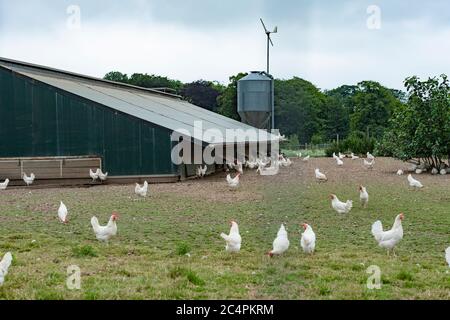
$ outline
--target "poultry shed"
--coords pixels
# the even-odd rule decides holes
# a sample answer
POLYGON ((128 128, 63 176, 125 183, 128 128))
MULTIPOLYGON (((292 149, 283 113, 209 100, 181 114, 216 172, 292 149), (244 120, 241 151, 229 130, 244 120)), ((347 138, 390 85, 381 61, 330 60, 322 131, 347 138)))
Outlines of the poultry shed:
MULTIPOLYGON (((195 123, 202 122, 204 132, 212 128, 224 133, 227 129, 241 130, 258 129, 191 104, 177 95, 105 80, 14 60, 0 58, 0 180, 6 178, 19 181, 24 170, 20 170, 20 165, 25 162, 32 167, 40 167, 35 161, 45 159, 48 166, 42 169, 37 180, 47 180, 55 182, 71 179, 89 181, 89 169, 84 165, 65 174, 62 163, 89 158, 91 165, 95 165, 92 159, 99 159, 98 165, 109 173, 108 182, 134 182, 146 179, 152 182, 173 182, 194 175, 196 164, 176 164, 172 161, 171 153, 175 145, 171 133, 178 132, 194 137, 195 123)), ((270 135, 264 140, 247 137, 243 141, 246 145, 272 142, 274 138, 270 135)), ((216 146, 229 145, 233 147, 237 143, 235 139, 227 139, 225 133, 223 139, 216 142, 216 146)), ((193 139, 193 143, 204 149, 209 143, 201 135, 193 139)), ((217 167, 215 164, 208 166, 208 173, 214 173, 217 167)))

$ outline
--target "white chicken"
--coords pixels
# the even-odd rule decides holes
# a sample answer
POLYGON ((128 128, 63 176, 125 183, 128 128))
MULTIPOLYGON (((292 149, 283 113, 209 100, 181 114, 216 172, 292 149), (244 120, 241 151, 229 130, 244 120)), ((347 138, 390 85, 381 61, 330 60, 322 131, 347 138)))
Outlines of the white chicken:
POLYGON ((364 166, 368 169, 372 169, 374 168, 375 160, 373 160, 370 162, 364 159, 363 162, 364 166))
POLYGON ((337 212, 341 214, 349 213, 351 210, 353 205, 353 201, 352 200, 348 200, 346 203, 342 202, 338 199, 336 195, 332 194, 331 193, 330 197, 332 201, 332 208, 337 212))
POLYGON ((258 167, 257 172, 258 173, 262 176, 266 176, 277 175, 279 172, 279 163, 275 161, 274 161, 272 166, 267 168, 263 167, 262 166, 258 167))
POLYGON ((448 247, 445 252, 446 253, 445 258, 446 256, 446 261, 450 268, 450 247, 448 247))
POLYGON ((197 177, 199 178, 203 178, 206 174, 207 170, 207 168, 206 164, 203 168, 200 166, 197 167, 197 177))
POLYGON ((135 190, 135 194, 142 197, 146 197, 148 192, 148 183, 149 182, 145 181, 142 187, 137 183, 136 182, 135 190))
POLYGON ((256 160, 258 168, 263 168, 267 167, 267 165, 271 162, 269 161, 265 161, 261 159, 258 159, 256 160))
POLYGON ((315 176, 317 181, 320 182, 324 182, 328 181, 327 176, 319 171, 321 170, 319 169, 315 169, 315 176))
POLYGON ((353 154, 355 153, 351 153, 351 158, 352 160, 356 160, 360 158, 359 157, 355 155, 353 154))
POLYGON ((106 181, 108 176, 108 172, 104 173, 102 171, 100 168, 98 168, 96 174, 97 174, 99 179, 102 181, 106 181))
POLYGON ((304 233, 302 233, 301 238, 300 244, 303 249, 304 253, 310 254, 314 253, 316 240, 316 236, 311 226, 307 224, 303 224, 302 226, 304 230, 304 233))
POLYGON ((332 155, 333 159, 338 159, 338 157, 334 151, 332 155))
POLYGON ((360 197, 360 201, 363 207, 366 208, 367 208, 369 200, 369 195, 367 191, 366 187, 362 186, 359 187, 360 197))
POLYGON ((243 164, 239 162, 238 162, 235 168, 236 171, 241 175, 244 173, 243 168, 243 164))
POLYGON ((343 166, 344 164, 344 162, 338 157, 337 159, 336 157, 337 166, 343 166))
POLYGON ((11 180, 7 179, 2 183, 0 183, 0 190, 6 190, 7 186, 8 187, 10 181, 11 180))
POLYGON ((408 177, 409 186, 415 189, 415 190, 423 188, 423 184, 419 181, 413 178, 411 174, 409 174, 408 177))
POLYGON ((302 158, 302 153, 300 152, 298 152, 297 155, 298 158, 302 158))
POLYGON ((285 159, 284 157, 279 161, 281 162, 279 162, 282 167, 289 167, 292 165, 292 161, 289 158, 285 159))
MULTIPOLYGON (((402 220, 404 220, 404 213, 400 213, 396 218, 393 226, 391 230, 387 231, 383 231, 383 227, 381 221, 376 221, 372 226, 372 233, 379 245, 379 246, 388 250, 388 255, 390 250, 394 250, 395 246, 403 239, 403 235, 402 220)), ((395 256, 395 251, 394 254, 395 256)))
POLYGON ((91 168, 89 171, 89 174, 92 179, 92 182, 94 182, 99 179, 98 173, 98 169, 95 173, 91 168))
POLYGON ((396 174, 399 176, 400 176, 404 175, 404 171, 400 169, 399 169, 396 174))
POLYGON ((0 262, 0 287, 4 284, 5 278, 8 273, 9 268, 11 265, 13 258, 12 259, 12 254, 9 252, 7 252, 4 256, 2 260, 0 262))
POLYGON ((32 174, 28 177, 25 172, 24 174, 23 172, 23 180, 27 185, 28 186, 29 186, 34 183, 35 177, 34 173, 30 173, 32 174))
POLYGON ((344 160, 342 159, 346 158, 346 156, 340 152, 339 151, 339 156, 338 154, 339 159, 344 160))
POLYGON ((242 239, 239 233, 239 229, 238 224, 234 221, 230 222, 231 226, 229 234, 229 235, 224 234, 226 233, 221 233, 221 237, 226 241, 226 245, 225 250, 228 252, 236 253, 240 251, 242 239))
POLYGON ((92 226, 97 239, 100 241, 103 241, 108 242, 111 238, 117 234, 117 226, 116 222, 118 219, 118 214, 114 212, 110 218, 109 223, 105 226, 100 226, 98 220, 95 216, 91 218, 91 224, 92 226))
POLYGON ((282 224, 277 234, 277 236, 273 243, 273 249, 267 253, 271 257, 273 257, 273 255, 280 255, 284 253, 284 252, 288 250, 290 243, 288 239, 288 235, 286 230, 284 224, 282 224))
POLYGON ((240 173, 239 173, 234 177, 236 178, 231 178, 231 176, 229 173, 226 178, 228 185, 230 188, 235 189, 239 186, 240 182, 240 173))
POLYGON ((304 162, 308 162, 310 160, 310 156, 309 155, 305 157, 305 159, 304 157, 302 161, 304 162))
POLYGON ((446 175, 447 174, 447 170, 445 169, 441 169, 440 174, 441 175, 446 175))
POLYGON ((252 170, 258 167, 258 163, 255 161, 247 161, 246 166, 250 169, 252 170))
POLYGON ((367 152, 367 159, 369 160, 373 160, 376 158, 369 152, 367 152))
POLYGON ((68 217, 67 219, 68 214, 68 210, 65 204, 61 201, 60 204, 60 206, 58 210, 58 217, 61 223, 66 224, 68 223, 68 217))

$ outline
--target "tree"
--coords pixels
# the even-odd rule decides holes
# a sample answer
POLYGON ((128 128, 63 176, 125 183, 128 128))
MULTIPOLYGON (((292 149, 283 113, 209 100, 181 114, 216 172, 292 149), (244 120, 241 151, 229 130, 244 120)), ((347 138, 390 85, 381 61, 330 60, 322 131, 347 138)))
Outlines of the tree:
POLYGON ((129 82, 129 79, 127 75, 117 71, 113 71, 108 73, 104 76, 105 81, 106 80, 112 81, 116 82, 127 83, 129 82))
POLYGON ((388 89, 376 82, 370 81, 364 81, 358 84, 358 88, 352 100, 354 106, 354 110, 350 117, 350 127, 351 131, 355 131, 368 132, 370 136, 377 138, 381 138, 391 116, 393 110, 402 103, 394 96, 392 91, 388 89))
POLYGON ((446 158, 450 161, 450 88, 448 77, 442 74, 440 78, 431 78, 426 81, 422 81, 417 77, 406 78, 405 83, 409 96, 407 105, 398 105, 394 110, 389 129, 385 135, 380 147, 384 151, 392 154, 396 157, 405 161, 417 158, 430 167, 439 168, 444 165, 444 159, 446 158))
POLYGON ((314 135, 320 131, 322 127, 322 119, 318 116, 324 108, 326 101, 326 96, 311 83, 299 78, 295 77, 289 80, 275 80, 275 107, 276 125, 284 135, 288 136, 297 135, 300 143, 309 143, 314 135))
POLYGON ((230 82, 226 88, 223 92, 221 96, 219 96, 217 101, 218 103, 218 113, 227 117, 240 121, 240 117, 237 111, 237 84, 239 80, 248 75, 247 73, 240 73, 236 75, 229 78, 230 82))
POLYGON ((217 112, 218 104, 217 100, 224 88, 219 85, 208 81, 200 80, 195 82, 184 85, 181 91, 181 93, 187 100, 196 105, 214 112, 217 112))
POLYGON ((175 90, 177 93, 181 89, 183 85, 181 81, 176 80, 172 80, 166 77, 138 73, 134 73, 129 79, 129 83, 136 86, 147 88, 167 88, 175 90))

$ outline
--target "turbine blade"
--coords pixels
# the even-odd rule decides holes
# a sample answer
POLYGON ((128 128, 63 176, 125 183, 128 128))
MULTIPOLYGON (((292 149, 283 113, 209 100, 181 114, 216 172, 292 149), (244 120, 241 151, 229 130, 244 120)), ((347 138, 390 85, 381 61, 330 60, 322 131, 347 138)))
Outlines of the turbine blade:
POLYGON ((277 33, 278 32, 278 28, 277 25, 272 33, 277 33))
POLYGON ((271 45, 274 46, 274 45, 270 36, 269 35, 269 40, 271 45))
POLYGON ((261 22, 266 33, 268 33, 268 31, 262 19, 263 18, 260 18, 261 22))

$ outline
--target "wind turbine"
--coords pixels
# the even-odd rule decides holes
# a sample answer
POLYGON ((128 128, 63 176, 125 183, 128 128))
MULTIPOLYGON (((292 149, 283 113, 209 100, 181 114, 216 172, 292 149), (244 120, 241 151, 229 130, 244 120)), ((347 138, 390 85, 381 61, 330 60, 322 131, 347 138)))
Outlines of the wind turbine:
POLYGON ((263 19, 262 21, 262 18, 260 19, 263 26, 265 32, 267 36, 267 73, 270 74, 270 52, 270 45, 274 46, 271 38, 271 34, 273 33, 277 33, 278 31, 278 27, 276 26, 273 31, 268 31, 268 30, 265 25, 263 19))

